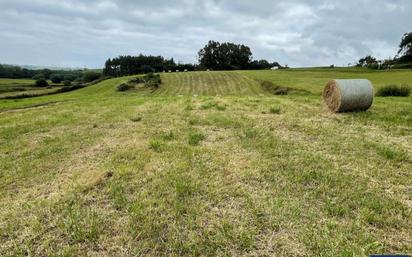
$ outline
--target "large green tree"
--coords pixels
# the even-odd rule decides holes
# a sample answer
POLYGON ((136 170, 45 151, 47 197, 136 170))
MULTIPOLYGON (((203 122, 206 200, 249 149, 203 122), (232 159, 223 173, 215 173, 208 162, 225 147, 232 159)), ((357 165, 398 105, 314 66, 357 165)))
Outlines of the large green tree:
POLYGON ((360 59, 358 62, 357 66, 362 67, 371 67, 373 65, 377 65, 378 63, 377 59, 374 57, 370 55, 369 55, 365 57, 360 59))
POLYGON ((401 40, 399 47, 398 55, 400 56, 399 60, 402 62, 412 62, 412 32, 410 32, 404 34, 401 40))
POLYGON ((215 70, 224 70, 243 69, 247 69, 252 60, 252 53, 249 47, 244 45, 239 45, 231 43, 221 43, 214 41, 209 41, 207 45, 198 52, 199 60, 200 65, 207 68, 215 70))

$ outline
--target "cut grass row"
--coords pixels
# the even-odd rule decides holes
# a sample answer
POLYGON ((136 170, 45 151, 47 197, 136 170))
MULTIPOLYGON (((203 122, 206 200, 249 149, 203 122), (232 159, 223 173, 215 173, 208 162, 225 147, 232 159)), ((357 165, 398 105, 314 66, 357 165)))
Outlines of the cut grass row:
POLYGON ((182 73, 162 74, 162 80, 163 82, 161 88, 155 94, 159 96, 172 95, 188 95, 211 96, 238 95, 236 96, 255 95, 263 94, 265 93, 260 86, 258 82, 238 72, 189 72, 187 73, 182 73))

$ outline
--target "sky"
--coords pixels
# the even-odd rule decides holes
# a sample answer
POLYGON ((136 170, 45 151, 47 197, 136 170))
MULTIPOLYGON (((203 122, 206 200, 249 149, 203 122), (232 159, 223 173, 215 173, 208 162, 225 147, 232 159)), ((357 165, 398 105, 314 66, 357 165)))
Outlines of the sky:
POLYGON ((103 67, 106 59, 122 55, 160 55, 186 63, 197 63, 197 51, 210 40, 243 44, 251 48, 254 59, 265 59, 294 67, 336 65, 348 65, 369 54, 382 58, 393 57, 397 52, 399 43, 403 34, 412 31, 412 0, 406 0, 210 0, 15 0, 0 0, 0 63, 93 68, 103 67))

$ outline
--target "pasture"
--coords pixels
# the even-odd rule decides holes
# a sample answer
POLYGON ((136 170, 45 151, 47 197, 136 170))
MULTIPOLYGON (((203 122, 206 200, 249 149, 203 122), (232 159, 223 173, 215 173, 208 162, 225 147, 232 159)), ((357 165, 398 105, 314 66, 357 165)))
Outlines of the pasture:
POLYGON ((35 84, 35 80, 29 79, 8 79, 0 78, 0 99, 15 98, 31 96, 38 96, 45 95, 49 93, 57 92, 58 89, 62 88, 62 84, 55 84, 48 80, 50 87, 37 87, 35 84))
POLYGON ((362 256, 375 253, 412 253, 412 97, 376 97, 372 108, 366 112, 338 114, 329 113, 322 103, 321 91, 328 80, 336 78, 369 78, 377 89, 391 83, 412 85, 412 71, 374 71, 350 69, 298 69, 285 71, 196 72, 163 74, 161 87, 153 92, 141 91, 117 92, 115 87, 131 77, 115 78, 71 92, 28 99, 0 100, 0 256, 326 256, 362 256), (273 95, 260 86, 262 81, 296 90, 286 95, 273 95))

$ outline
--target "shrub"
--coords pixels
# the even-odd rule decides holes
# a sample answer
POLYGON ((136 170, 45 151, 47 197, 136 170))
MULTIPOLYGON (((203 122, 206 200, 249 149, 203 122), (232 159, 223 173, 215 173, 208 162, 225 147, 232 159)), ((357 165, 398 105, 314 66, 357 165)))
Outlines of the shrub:
POLYGON ((273 94, 278 95, 287 95, 289 90, 288 88, 279 86, 269 81, 264 81, 260 83, 263 89, 273 94))
POLYGON ((67 80, 66 79, 63 83, 64 86, 66 87, 71 86, 71 81, 67 80))
POLYGON ((145 82, 145 86, 147 87, 156 89, 159 88, 159 87, 162 82, 159 74, 149 73, 148 74, 144 76, 141 80, 143 80, 145 82))
POLYGON ((156 82, 160 84, 161 84, 161 79, 159 74, 149 73, 143 77, 143 80, 146 81, 146 82, 151 80, 156 82))
POLYGON ((399 86, 395 85, 386 85, 378 90, 376 94, 376 96, 382 97, 393 96, 400 96, 405 97, 409 96, 411 92, 411 88, 406 85, 399 86))
POLYGON ((156 89, 159 88, 160 84, 155 80, 148 80, 150 81, 146 82, 145 86, 147 87, 156 89))
POLYGON ((137 84, 142 83, 142 79, 138 77, 134 78, 133 78, 128 81, 128 83, 130 83, 137 84))
POLYGON ((117 91, 120 91, 121 92, 129 90, 133 88, 134 87, 130 85, 125 83, 123 83, 117 86, 117 91))
POLYGON ((35 83, 37 87, 46 87, 48 86, 48 82, 43 78, 39 79, 37 79, 35 83))
POLYGON ((100 78, 102 74, 98 72, 94 71, 86 71, 83 75, 82 80, 87 83, 87 82, 91 82, 100 78))

